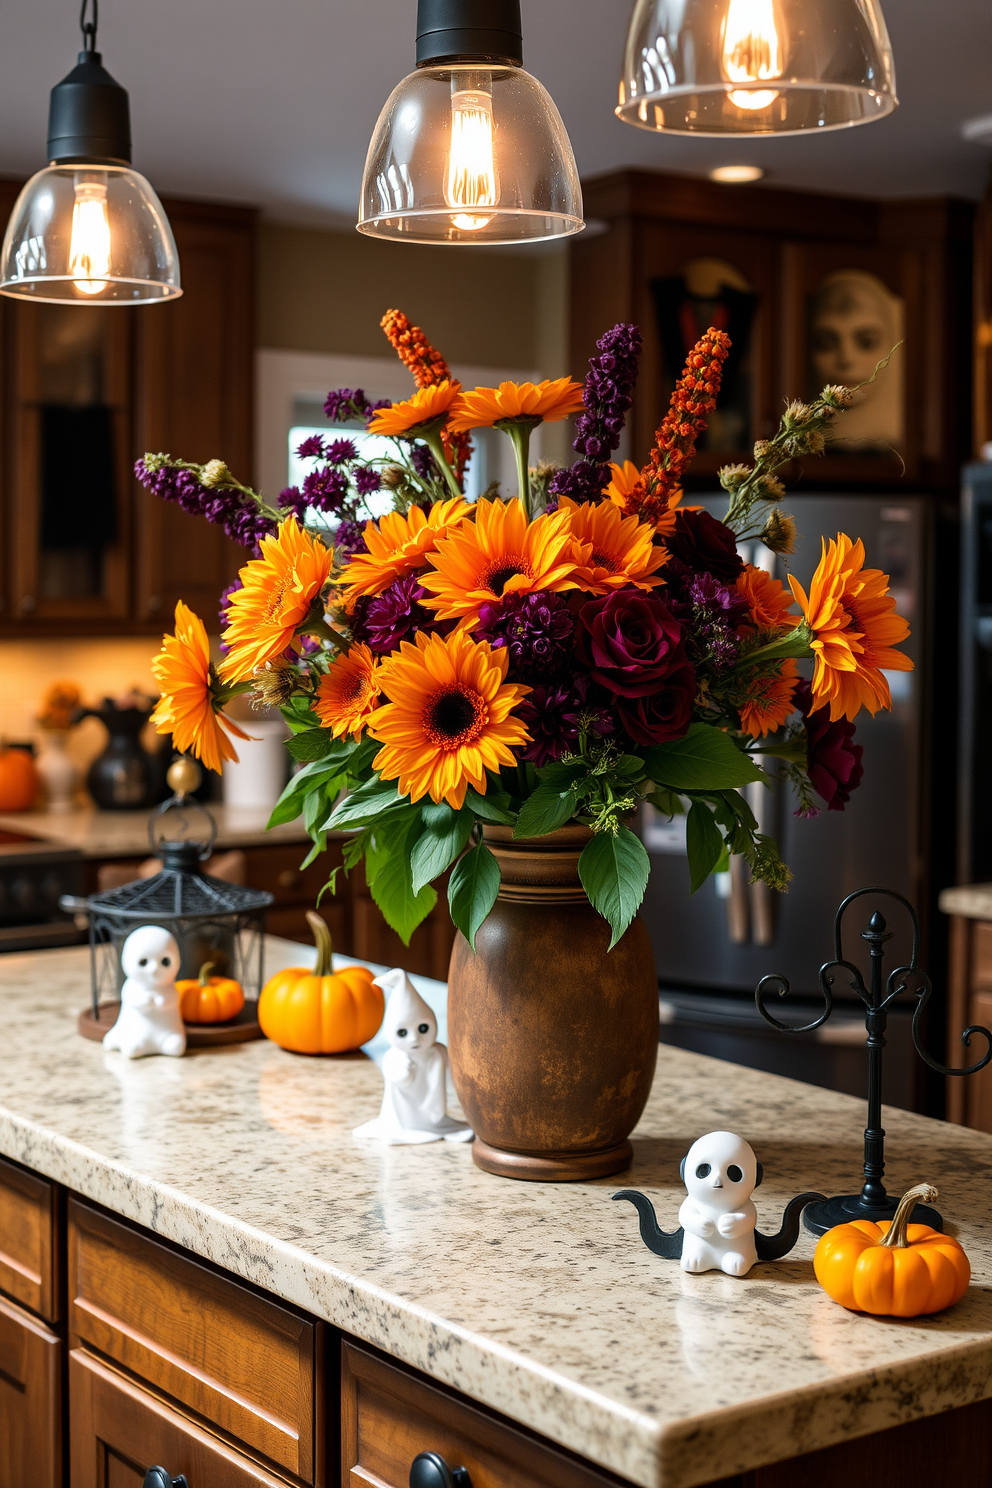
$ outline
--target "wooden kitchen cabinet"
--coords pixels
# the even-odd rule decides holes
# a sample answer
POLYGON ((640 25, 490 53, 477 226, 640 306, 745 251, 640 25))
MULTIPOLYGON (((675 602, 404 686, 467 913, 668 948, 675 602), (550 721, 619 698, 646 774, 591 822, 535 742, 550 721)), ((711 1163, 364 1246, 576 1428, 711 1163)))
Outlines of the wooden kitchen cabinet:
MULTIPOLYGON (((974 1036, 968 1048, 961 1044, 961 1030, 975 1026, 992 1028, 992 922, 954 914, 951 919, 947 1045, 949 1066, 970 1064, 986 1052, 985 1040, 979 1035, 974 1036)), ((992 1065, 974 1075, 947 1081, 947 1119, 992 1134, 992 1065)))
POLYGON ((0 1297, 0 1485, 4 1488, 59 1488, 62 1483, 62 1439, 61 1340, 50 1328, 29 1313, 0 1297))
POLYGON ((59 1258, 62 1208, 55 1184, 0 1158, 0 1291, 50 1322, 57 1322, 62 1315, 59 1258))
MULTIPOLYGON (((109 635, 159 632, 182 597, 211 625, 219 596, 247 556, 218 529, 145 492, 133 476, 133 463, 147 449, 198 461, 220 456, 246 482, 252 478, 254 236, 256 212, 248 208, 165 200, 180 259, 183 295, 175 300, 139 308, 32 304, 0 298, 0 635, 109 635)), ((0 179, 0 212, 9 215, 21 183, 0 179)))

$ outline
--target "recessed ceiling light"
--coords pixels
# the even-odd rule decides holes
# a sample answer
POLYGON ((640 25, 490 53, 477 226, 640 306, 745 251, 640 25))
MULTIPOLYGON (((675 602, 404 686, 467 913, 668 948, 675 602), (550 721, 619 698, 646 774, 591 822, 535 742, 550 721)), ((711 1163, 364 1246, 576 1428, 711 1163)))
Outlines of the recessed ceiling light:
POLYGON ((765 174, 764 168, 753 165, 740 164, 719 166, 710 170, 709 178, 715 182, 735 184, 753 182, 761 179, 765 174))

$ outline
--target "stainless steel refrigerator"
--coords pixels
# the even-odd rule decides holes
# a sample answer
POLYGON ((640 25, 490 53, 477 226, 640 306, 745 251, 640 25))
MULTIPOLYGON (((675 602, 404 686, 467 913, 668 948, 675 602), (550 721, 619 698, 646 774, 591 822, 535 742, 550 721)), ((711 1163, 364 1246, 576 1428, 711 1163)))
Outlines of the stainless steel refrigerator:
MULTIPOLYGON (((905 894, 924 914, 928 897, 924 693, 928 623, 926 600, 931 514, 927 497, 809 494, 788 497, 784 506, 795 515, 800 537, 788 568, 806 587, 820 557, 820 540, 843 531, 864 541, 868 565, 888 572, 899 612, 911 622, 912 634, 904 648, 918 670, 891 674, 892 712, 858 716, 856 741, 863 745, 864 780, 843 812, 823 812, 812 821, 794 816, 796 802, 788 788, 749 787, 749 801, 767 831, 773 832, 795 877, 783 896, 749 883, 739 860, 690 897, 682 817, 669 822, 647 807, 641 830, 653 864, 643 912, 653 939, 662 994, 663 1039, 697 1050, 859 1094, 864 1086, 864 1026, 855 1006, 842 1007, 817 1036, 789 1037, 767 1027, 754 1010, 753 990, 762 976, 775 971, 787 977, 798 999, 816 1000, 819 966, 833 957, 833 918, 839 902, 851 891, 872 884, 905 894)), ((920 1083, 911 1051, 907 1013, 893 1015, 884 1097, 896 1105, 919 1105, 920 1083)), ((741 549, 744 557, 786 578, 785 563, 758 543, 741 549)), ((893 955, 908 956, 908 923, 889 916, 893 955)), ((724 497, 699 498, 717 517, 726 509, 724 497)))

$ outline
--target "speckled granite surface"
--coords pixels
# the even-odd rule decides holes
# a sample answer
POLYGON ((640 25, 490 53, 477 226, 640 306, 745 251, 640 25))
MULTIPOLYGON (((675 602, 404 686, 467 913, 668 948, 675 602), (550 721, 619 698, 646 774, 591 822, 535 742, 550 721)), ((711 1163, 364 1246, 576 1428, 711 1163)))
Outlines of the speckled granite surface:
MULTIPOLYGON (((147 856, 149 852, 149 810, 115 812, 84 808, 62 815, 38 812, 0 814, 0 829, 36 835, 57 844, 80 849, 86 858, 103 858, 119 856, 147 856)), ((308 841, 301 822, 297 821, 266 831, 266 825, 270 814, 267 809, 229 807, 219 803, 211 803, 209 809, 217 824, 216 849, 221 850, 243 847, 308 841)))
MULTIPOLYGON (((332 1061, 296 1058, 265 1042, 130 1064, 75 1035, 75 1016, 86 997, 86 951, 77 949, 0 956, 0 1151, 346 1330, 646 1488, 684 1488, 992 1394, 992 1259, 988 1229, 992 1138, 892 1110, 885 1113, 891 1188, 931 1178, 971 1257, 975 1278, 968 1296, 945 1316, 913 1323, 850 1316, 828 1300, 813 1281, 810 1237, 789 1257, 737 1281, 717 1273, 691 1278, 641 1246, 632 1209, 609 1202, 617 1186, 643 1187, 655 1198, 663 1225, 674 1229, 679 1198, 677 1164, 695 1136, 716 1126, 736 1129, 753 1141, 767 1175, 756 1196, 761 1229, 773 1230, 788 1195, 806 1187, 845 1192, 858 1174, 864 1106, 846 1097, 663 1047, 650 1110, 634 1137, 635 1164, 624 1178, 571 1186, 514 1184, 477 1171, 468 1148, 445 1144, 389 1150, 356 1142, 351 1128, 377 1111, 381 1086, 375 1066, 362 1056, 332 1061)), ((299 959, 300 947, 275 942, 278 965, 299 959)))
POLYGON ((939 907, 946 915, 955 915, 983 920, 992 920, 992 884, 977 884, 949 888, 942 891, 939 897, 939 907))

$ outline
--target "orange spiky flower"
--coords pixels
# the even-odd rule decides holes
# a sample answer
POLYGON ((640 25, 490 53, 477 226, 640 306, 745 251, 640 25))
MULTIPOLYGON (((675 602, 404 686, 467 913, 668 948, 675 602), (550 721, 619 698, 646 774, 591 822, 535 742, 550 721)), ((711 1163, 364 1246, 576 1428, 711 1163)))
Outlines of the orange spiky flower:
POLYGON ((668 519, 685 472, 694 456, 698 439, 707 427, 708 415, 715 409, 723 372, 723 366, 731 347, 730 337, 711 326, 688 354, 684 370, 673 392, 669 409, 655 436, 655 445, 637 483, 627 496, 624 510, 656 525, 668 519))
MULTIPOLYGON (((402 311, 391 308, 382 318, 381 327, 400 359, 412 374, 418 389, 436 385, 444 381, 453 381, 448 364, 419 327, 413 325, 402 311)), ((445 437, 444 442, 457 479, 461 485, 471 453, 471 438, 468 433, 445 437)))

